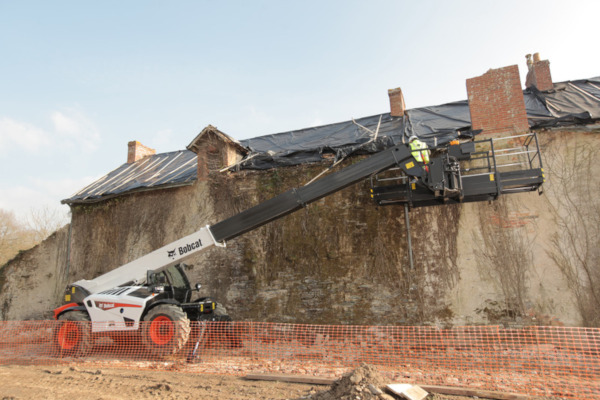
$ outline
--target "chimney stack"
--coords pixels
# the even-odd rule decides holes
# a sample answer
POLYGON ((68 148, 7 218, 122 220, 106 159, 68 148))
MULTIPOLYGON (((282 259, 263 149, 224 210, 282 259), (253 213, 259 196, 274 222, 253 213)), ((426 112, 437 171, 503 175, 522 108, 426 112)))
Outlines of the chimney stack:
POLYGON ((127 163, 133 163, 146 157, 152 155, 156 154, 156 150, 148 147, 142 144, 138 141, 129 141, 128 144, 128 150, 127 163))
POLYGON ((392 117, 403 117, 405 109, 405 104, 401 88, 396 88, 394 89, 389 89, 388 92, 390 103, 390 107, 391 111, 390 113, 392 117))
POLYGON ((534 53, 532 61, 531 54, 526 55, 528 70, 526 81, 526 87, 529 88, 534 86, 541 91, 547 91, 553 89, 553 84, 550 71, 549 62, 548 60, 541 60, 539 53, 534 53))
POLYGON ((513 134, 528 131, 529 127, 518 67, 517 65, 496 69, 491 69, 481 76, 469 79, 466 81, 472 129, 476 130, 481 129, 487 134, 492 133, 500 135, 513 134))

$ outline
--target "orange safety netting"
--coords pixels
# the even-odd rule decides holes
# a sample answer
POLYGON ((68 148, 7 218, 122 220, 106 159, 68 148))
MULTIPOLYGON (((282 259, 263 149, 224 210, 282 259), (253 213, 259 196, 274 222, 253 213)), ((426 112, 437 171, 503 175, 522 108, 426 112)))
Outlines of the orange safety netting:
POLYGON ((0 321, 0 364, 21 364, 48 365, 65 363, 112 367, 171 369, 189 372, 239 374, 266 372, 277 373, 295 373, 336 377, 363 363, 376 365, 382 374, 397 382, 468 387, 476 389, 503 391, 538 396, 553 396, 576 399, 600 399, 600 328, 536 327, 509 329, 493 326, 440 329, 433 327, 308 325, 250 322, 210 322, 179 325, 166 321, 155 320, 152 324, 143 322, 140 329, 127 333, 92 333, 90 321, 0 321))

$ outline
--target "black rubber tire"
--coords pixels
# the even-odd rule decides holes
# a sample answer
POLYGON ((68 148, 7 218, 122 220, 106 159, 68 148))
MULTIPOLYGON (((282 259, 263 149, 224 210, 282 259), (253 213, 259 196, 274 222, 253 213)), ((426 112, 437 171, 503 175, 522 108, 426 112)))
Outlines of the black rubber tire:
POLYGON ((93 347, 93 340, 91 330, 91 324, 89 315, 83 311, 67 311, 58 318, 59 322, 53 331, 53 345, 56 352, 59 356, 83 357, 89 354, 93 347))
POLYGON ((232 319, 228 314, 225 306, 218 302, 213 313, 217 317, 219 317, 219 320, 227 323, 227 327, 224 334, 222 338, 225 342, 226 346, 230 348, 238 348, 243 347, 242 342, 233 325, 232 319))
POLYGON ((179 306, 168 304, 161 304, 151 309, 144 318, 142 325, 142 341, 147 350, 155 356, 162 357, 174 354, 178 352, 184 347, 188 340, 190 335, 190 322, 187 316, 179 306))

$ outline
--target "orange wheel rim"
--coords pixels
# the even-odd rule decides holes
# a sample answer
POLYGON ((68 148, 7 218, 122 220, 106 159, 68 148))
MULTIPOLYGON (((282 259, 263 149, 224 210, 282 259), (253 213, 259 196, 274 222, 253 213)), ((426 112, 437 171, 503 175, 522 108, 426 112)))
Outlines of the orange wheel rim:
POLYGON ((58 334, 58 343, 61 349, 70 350, 74 348, 78 343, 80 339, 80 331, 78 326, 74 322, 68 321, 61 325, 58 334))
POLYGON ((173 321, 169 318, 165 316, 159 316, 152 320, 150 327, 150 337, 152 341, 156 344, 161 345, 167 344, 171 340, 174 335, 174 328, 173 321))

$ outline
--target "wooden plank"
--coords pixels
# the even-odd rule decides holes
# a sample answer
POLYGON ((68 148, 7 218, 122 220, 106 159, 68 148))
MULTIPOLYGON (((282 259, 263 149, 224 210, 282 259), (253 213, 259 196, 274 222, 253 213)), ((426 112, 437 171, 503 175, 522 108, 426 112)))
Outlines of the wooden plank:
POLYGON ((419 386, 410 384, 389 384, 385 387, 393 393, 402 397, 408 400, 424 400, 428 396, 428 392, 419 386))
MULTIPOLYGON (((424 391, 434 393, 463 396, 475 396, 483 398, 501 400, 530 400, 529 396, 518 394, 504 392, 490 391, 470 388, 445 386, 425 385, 419 385, 424 391)), ((301 375, 277 374, 251 374, 244 376, 244 379, 251 380, 258 380, 275 381, 310 384, 323 385, 331 385, 337 380, 329 378, 301 375)))
POLYGON ((503 392, 491 391, 468 388, 442 386, 428 385, 419 385, 420 387, 429 392, 442 394, 466 396, 474 396, 491 399, 504 400, 530 400, 529 396, 518 394, 503 392))
POLYGON ((314 384, 321 385, 330 385, 334 383, 335 379, 320 377, 301 375, 275 374, 250 374, 243 377, 247 380, 257 380, 278 381, 296 383, 314 384))

